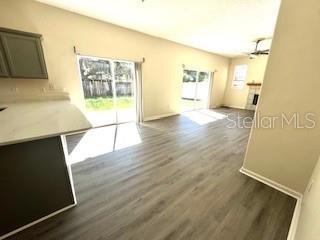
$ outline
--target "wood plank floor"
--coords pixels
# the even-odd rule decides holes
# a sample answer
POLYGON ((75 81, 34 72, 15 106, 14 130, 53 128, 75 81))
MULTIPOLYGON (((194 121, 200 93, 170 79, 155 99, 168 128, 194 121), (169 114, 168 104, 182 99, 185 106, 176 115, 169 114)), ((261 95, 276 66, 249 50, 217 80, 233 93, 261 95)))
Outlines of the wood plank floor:
MULTIPOLYGON (((58 215, 11 237, 8 239, 86 239, 90 240, 117 239, 155 240, 162 239, 259 240, 286 240, 296 201, 282 193, 243 175, 238 171, 242 164, 250 130, 243 128, 227 128, 226 114, 239 114, 243 117, 253 115, 248 111, 237 111, 229 109, 219 109, 214 111, 192 112, 185 115, 171 117, 133 126, 139 134, 141 142, 115 151, 115 142, 108 152, 73 165, 72 168, 78 205, 74 208, 58 215)), ((69 152, 72 154, 86 134, 79 134, 68 137, 69 152)), ((99 136, 96 143, 113 143, 107 139, 111 136, 99 136)))

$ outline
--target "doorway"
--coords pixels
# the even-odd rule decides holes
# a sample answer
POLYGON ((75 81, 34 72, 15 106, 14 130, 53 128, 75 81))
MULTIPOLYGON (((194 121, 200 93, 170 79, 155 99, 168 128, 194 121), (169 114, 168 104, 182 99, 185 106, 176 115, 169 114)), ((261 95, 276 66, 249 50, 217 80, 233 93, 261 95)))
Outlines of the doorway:
POLYGON ((94 127, 135 121, 137 120, 137 97, 135 63, 121 60, 114 60, 88 56, 78 55, 78 61, 83 91, 87 117, 94 127))
POLYGON ((184 69, 183 72, 182 94, 181 97, 181 108, 182 112, 190 111, 209 108, 209 104, 211 85, 211 73, 208 71, 201 71, 184 69))

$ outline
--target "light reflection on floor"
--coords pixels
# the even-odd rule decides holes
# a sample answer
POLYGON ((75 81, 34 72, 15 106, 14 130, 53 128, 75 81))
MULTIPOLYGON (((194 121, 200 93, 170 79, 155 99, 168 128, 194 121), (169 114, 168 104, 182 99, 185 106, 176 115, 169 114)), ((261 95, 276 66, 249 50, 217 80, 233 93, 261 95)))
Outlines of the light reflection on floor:
POLYGON ((125 124, 115 125, 92 129, 85 133, 84 135, 74 148, 69 155, 69 160, 70 164, 72 164, 83 161, 87 159, 125 148, 141 143, 141 139, 137 125, 134 123, 127 123, 125 124))
POLYGON ((203 110, 190 111, 182 113, 182 115, 186 117, 192 121, 200 125, 208 124, 208 123, 223 119, 227 117, 227 115, 210 110, 206 109, 201 109, 203 110))
MULTIPOLYGON (((141 143, 141 137, 136 123, 124 123, 126 124, 115 125, 97 128, 90 130, 83 135, 79 142, 76 143, 76 145, 69 155, 69 162, 72 164, 83 161, 87 159, 132 146, 136 145, 141 143)), ((204 110, 200 110, 185 112, 181 114, 181 115, 187 118, 191 121, 199 125, 203 125, 226 118, 228 116, 224 114, 216 112, 217 111, 202 109, 204 110)))
POLYGON ((108 110, 92 111, 87 111, 86 116, 92 125, 95 127, 103 126, 113 124, 117 122, 119 123, 135 121, 136 119, 136 112, 134 108, 127 108, 122 109, 112 109, 108 110))

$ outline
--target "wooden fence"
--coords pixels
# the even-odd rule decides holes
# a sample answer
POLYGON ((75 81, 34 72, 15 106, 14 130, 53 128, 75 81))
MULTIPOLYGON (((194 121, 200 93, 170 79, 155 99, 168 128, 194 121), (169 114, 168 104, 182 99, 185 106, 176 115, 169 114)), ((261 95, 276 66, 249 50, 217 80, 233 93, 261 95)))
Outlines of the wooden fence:
MULTIPOLYGON (((113 95, 112 86, 112 82, 110 81, 96 80, 84 80, 82 82, 85 98, 89 98, 108 97, 112 97, 113 95)), ((116 82, 116 92, 117 96, 132 96, 133 92, 133 86, 132 82, 116 82)))

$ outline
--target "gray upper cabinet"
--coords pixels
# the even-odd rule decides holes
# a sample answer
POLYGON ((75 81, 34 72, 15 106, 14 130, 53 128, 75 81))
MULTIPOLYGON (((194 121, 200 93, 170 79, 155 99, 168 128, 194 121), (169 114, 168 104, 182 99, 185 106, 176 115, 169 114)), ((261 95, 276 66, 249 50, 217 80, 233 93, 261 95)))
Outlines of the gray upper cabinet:
POLYGON ((41 36, 36 34, 26 33, 14 30, 4 31, 0 28, 0 34, 2 49, 2 62, 0 58, 1 66, 0 75, 4 76, 8 76, 14 78, 31 78, 46 79, 48 78, 44 56, 41 43, 41 36))
POLYGON ((9 72, 8 71, 6 62, 5 57, 1 43, 0 41, 0 77, 7 77, 9 76, 9 72))

